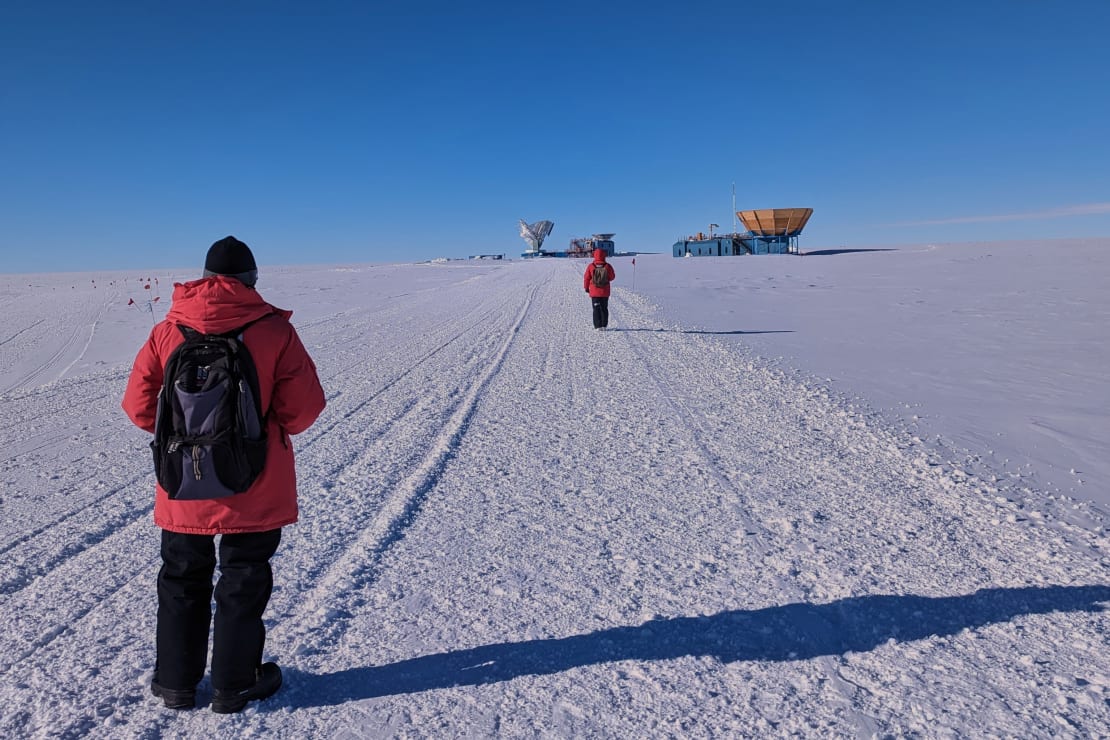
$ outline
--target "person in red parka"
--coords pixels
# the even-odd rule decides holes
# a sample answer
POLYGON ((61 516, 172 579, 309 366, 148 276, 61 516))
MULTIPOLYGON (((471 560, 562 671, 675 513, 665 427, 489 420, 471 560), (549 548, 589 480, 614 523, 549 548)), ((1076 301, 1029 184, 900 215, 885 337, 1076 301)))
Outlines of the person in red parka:
POLYGON ((269 561, 280 543, 281 528, 298 520, 292 435, 306 431, 325 407, 325 397, 313 363, 290 321, 291 313, 268 304, 255 289, 257 266, 249 246, 230 236, 213 244, 207 253, 203 278, 174 286, 172 304, 164 320, 155 326, 135 359, 122 402, 123 409, 138 427, 153 434, 159 392, 163 386, 165 362, 184 338, 178 324, 206 334, 226 334, 244 328, 241 337, 257 369, 260 403, 267 421, 267 458, 262 472, 247 491, 220 499, 198 500, 171 499, 160 485, 155 488, 154 521, 161 530, 161 565, 157 585, 158 603, 155 665, 150 689, 167 707, 182 709, 195 707, 196 686, 205 673, 210 623, 213 637, 211 667, 212 711, 237 713, 249 700, 267 698, 281 686, 281 671, 275 663, 261 663, 266 632, 261 618, 271 595, 273 580, 269 561), (217 560, 215 536, 220 535, 218 550, 220 576, 213 590, 213 575, 217 560), (210 609, 214 591, 216 609, 214 623, 210 609))
POLYGON ((594 250, 592 263, 586 269, 583 280, 584 288, 591 298, 593 313, 593 327, 598 330, 603 330, 607 327, 609 319, 608 302, 610 295, 610 284, 615 278, 615 272, 611 264, 607 263, 605 250, 599 248, 594 250))

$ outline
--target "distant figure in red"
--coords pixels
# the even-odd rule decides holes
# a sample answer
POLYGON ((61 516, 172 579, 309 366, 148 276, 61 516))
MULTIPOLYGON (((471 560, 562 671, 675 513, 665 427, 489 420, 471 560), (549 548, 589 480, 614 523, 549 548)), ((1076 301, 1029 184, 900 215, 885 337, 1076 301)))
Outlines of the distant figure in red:
POLYGON ((603 330, 607 327, 609 320, 608 302, 611 290, 609 285, 615 278, 615 272, 611 264, 607 263, 605 249, 595 249, 593 256, 593 261, 586 269, 583 279, 584 290, 591 296, 593 312, 593 325, 596 330, 603 330))
POLYGON ((271 595, 273 580, 270 561, 281 540, 281 528, 297 521, 298 512, 292 435, 305 431, 323 410, 326 401, 314 364, 289 320, 291 313, 268 304, 254 288, 259 272, 248 245, 230 236, 213 244, 207 254, 203 278, 174 286, 172 304, 164 320, 156 324, 136 357, 122 402, 123 409, 138 427, 153 434, 167 360, 189 334, 237 336, 256 366, 258 394, 266 431, 265 461, 260 473, 245 491, 221 498, 171 498, 161 485, 156 486, 154 521, 161 530, 161 566, 157 581, 156 658, 150 691, 172 710, 195 707, 196 689, 206 670, 210 627, 213 635, 211 663, 212 712, 238 713, 249 701, 267 698, 281 688, 282 674, 276 663, 262 663, 265 635, 262 616, 271 595), (218 553, 220 577, 212 589, 218 553), (215 598, 214 625, 211 604, 215 598))

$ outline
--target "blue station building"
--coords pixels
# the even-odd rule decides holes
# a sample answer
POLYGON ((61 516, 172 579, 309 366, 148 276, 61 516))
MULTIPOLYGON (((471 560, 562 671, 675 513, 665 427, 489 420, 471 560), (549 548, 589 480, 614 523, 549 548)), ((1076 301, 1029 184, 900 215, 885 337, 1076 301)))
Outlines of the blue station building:
POLYGON ((673 257, 724 256, 734 256, 752 254, 799 254, 799 236, 813 212, 813 208, 786 208, 782 209, 764 209, 737 211, 737 215, 747 231, 742 233, 723 234, 701 233, 681 239, 672 245, 673 257))

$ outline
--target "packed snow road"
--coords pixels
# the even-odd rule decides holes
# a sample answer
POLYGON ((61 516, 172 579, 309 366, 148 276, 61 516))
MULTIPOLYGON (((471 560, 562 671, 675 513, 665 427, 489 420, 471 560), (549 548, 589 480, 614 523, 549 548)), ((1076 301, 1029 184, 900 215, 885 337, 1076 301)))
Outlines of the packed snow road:
POLYGON ((318 367, 330 404, 315 426, 296 438, 302 521, 286 530, 275 564, 267 657, 282 664, 287 683, 278 695, 235 716, 165 710, 150 695, 157 552, 147 440, 117 410, 129 364, 151 320, 89 291, 72 296, 57 318, 12 310, 0 338, 2 509, 0 584, 0 735, 10 737, 764 736, 1089 736, 1110 733, 1109 544, 1103 535, 1030 513, 990 477, 938 458, 913 438, 812 380, 776 370, 706 334, 660 323, 651 304, 616 283, 609 331, 593 331, 575 260, 315 269, 264 274, 260 287, 267 299, 288 309, 318 367), (120 355, 104 368, 82 363, 73 346, 106 356, 101 337, 120 355), (41 335, 40 355, 22 354, 41 335))

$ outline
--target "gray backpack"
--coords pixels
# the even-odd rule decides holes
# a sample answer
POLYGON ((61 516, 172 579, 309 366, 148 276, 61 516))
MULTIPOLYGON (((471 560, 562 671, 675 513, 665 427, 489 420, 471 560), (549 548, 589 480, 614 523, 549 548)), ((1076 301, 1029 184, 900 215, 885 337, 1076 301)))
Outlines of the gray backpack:
POLYGON ((595 263, 593 269, 591 279, 592 284, 597 287, 604 287, 609 284, 608 267, 606 263, 595 263))
POLYGON ((190 500, 217 499, 246 491, 262 471, 266 457, 266 419, 261 409, 257 372, 249 352, 241 340, 244 327, 228 334, 208 335, 178 324, 186 340, 172 352, 165 366, 164 383, 158 398, 154 438, 151 443, 157 480, 171 499, 190 500))

